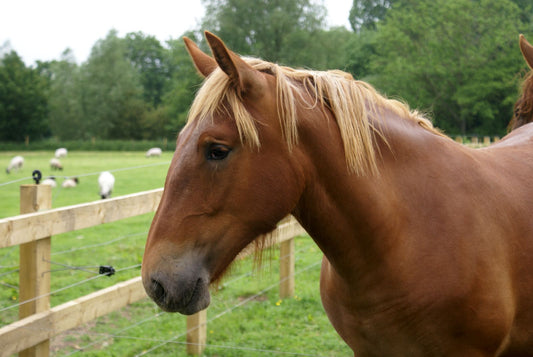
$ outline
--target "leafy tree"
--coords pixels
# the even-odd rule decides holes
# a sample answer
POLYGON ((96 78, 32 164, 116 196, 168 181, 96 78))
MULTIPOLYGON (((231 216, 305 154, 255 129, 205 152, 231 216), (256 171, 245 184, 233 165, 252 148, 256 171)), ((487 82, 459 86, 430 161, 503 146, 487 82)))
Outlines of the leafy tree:
MULTIPOLYGON (((186 50, 182 39, 168 41, 170 63, 172 75, 171 87, 164 97, 164 103, 167 111, 166 113, 168 119, 158 125, 159 129, 166 133, 170 133, 174 136, 186 123, 188 111, 194 97, 195 92, 200 86, 202 79, 196 71, 192 62, 186 50)), ((185 35, 197 42, 200 42, 194 33, 190 32, 185 35)))
POLYGON ((34 138, 42 138, 49 135, 49 129, 46 121, 47 113, 46 80, 40 75, 38 70, 30 67, 26 67, 22 60, 15 51, 11 51, 3 56, 0 60, 0 140, 11 141, 24 141, 26 136, 34 138))
POLYGON ((351 38, 354 34, 343 27, 336 27, 329 30, 317 30, 312 33, 301 31, 295 32, 286 38, 287 47, 291 49, 284 54, 280 62, 296 67, 301 67, 310 68, 318 70, 337 69, 347 69, 347 56, 351 38))
MULTIPOLYGON (((343 67, 345 62, 344 41, 350 34, 346 29, 334 29, 331 33, 323 30, 325 15, 325 8, 308 0, 262 0, 258 1, 246 0, 203 0, 207 12, 201 24, 201 28, 209 30, 220 36, 231 49, 242 55, 251 55, 272 61, 295 66, 303 66, 322 69, 343 67)), ((164 103, 169 120, 160 120, 158 125, 151 124, 152 130, 164 124, 166 132, 179 130, 184 124, 195 92, 202 80, 196 72, 181 39, 168 41, 170 60, 169 64, 172 77, 170 89, 164 96, 164 103)), ((207 51, 207 47, 203 40, 203 34, 197 31, 186 34, 207 51)), ((165 118, 158 115, 159 119, 165 118)))
POLYGON ((353 4, 349 14, 349 21, 353 31, 359 32, 363 29, 375 30, 378 22, 384 19, 388 11, 392 6, 394 2, 393 0, 353 0, 353 4))
POLYGON ((0 46, 0 59, 4 57, 7 54, 13 51, 10 41, 6 41, 1 45, 0 46))
POLYGON ((82 74, 81 83, 83 88, 82 99, 82 105, 85 119, 88 125, 86 136, 119 139, 127 138, 138 139, 142 137, 141 123, 147 109, 143 100, 143 89, 140 81, 139 74, 127 59, 125 41, 117 37, 117 32, 112 29, 104 40, 99 40, 92 49, 89 60, 82 68, 82 74))
POLYGON ((525 32, 526 30, 530 31, 533 30, 532 25, 533 27, 533 2, 530 0, 510 0, 515 3, 521 11, 520 18, 522 22, 526 25, 525 28, 525 32))
POLYGON ((517 36, 521 25, 519 8, 509 0, 402 0, 400 6, 391 9, 386 22, 379 26, 375 43, 377 53, 372 62, 373 71, 377 74, 372 81, 390 94, 402 97, 413 106, 431 110, 434 114, 436 125, 451 133, 466 133, 491 134, 503 132, 511 115, 512 106, 517 96, 516 74, 523 65, 517 46, 517 36))
POLYGON ((346 47, 346 70, 357 78, 368 80, 367 76, 370 77, 374 74, 371 63, 371 59, 376 55, 376 42, 377 32, 374 30, 367 30, 363 29, 357 33, 355 33, 348 39, 348 43, 346 47))
POLYGON ((80 69, 75 61, 71 50, 67 49, 63 53, 60 60, 51 62, 49 68, 50 73, 49 100, 49 119, 52 135, 60 139, 83 139, 89 128, 85 119, 82 105, 82 85, 80 81, 80 69))
POLYGON ((128 33, 125 38, 126 52, 127 57, 140 74, 140 81, 143 87, 143 95, 145 102, 149 104, 155 108, 161 104, 163 95, 170 76, 170 71, 168 63, 168 53, 161 44, 154 36, 146 35, 141 32, 128 33))
POLYGON ((324 22, 326 11, 323 5, 316 4, 310 0, 202 0, 206 8, 206 13, 202 23, 202 28, 212 31, 221 37, 229 47, 240 54, 257 56, 269 61, 282 62, 288 63, 287 58, 295 58, 294 53, 302 51, 313 41, 313 36, 324 27, 324 22))

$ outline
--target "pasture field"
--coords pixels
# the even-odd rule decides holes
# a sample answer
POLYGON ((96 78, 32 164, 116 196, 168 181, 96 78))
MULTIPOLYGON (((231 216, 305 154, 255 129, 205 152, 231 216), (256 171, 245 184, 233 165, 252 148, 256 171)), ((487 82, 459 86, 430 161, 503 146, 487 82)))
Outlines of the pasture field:
POLYGON ((131 152, 71 151, 66 158, 60 158, 64 170, 51 170, 49 162, 55 153, 51 151, 28 151, 24 152, 0 152, 0 162, 2 166, 0 173, 0 218, 11 216, 19 213, 19 184, 32 184, 32 170, 39 169, 44 177, 55 176, 58 184, 57 188, 53 189, 52 204, 53 208, 99 200, 97 179, 100 172, 108 170, 112 172, 116 179, 112 197, 163 187, 170 160, 173 152, 164 152, 160 158, 146 158, 143 152, 131 152), (14 155, 20 155, 24 157, 24 165, 21 170, 7 174, 5 169, 14 155), (78 177, 79 185, 74 188, 62 188, 61 184, 66 177, 78 177), (18 180, 22 181, 6 184, 18 180))
MULTIPOLYGON (((321 304, 319 294, 319 274, 322 254, 308 236, 296 238, 296 292, 294 297, 280 301, 278 286, 278 249, 271 249, 264 253, 263 265, 257 266, 251 257, 235 263, 231 272, 217 289, 213 289, 212 302, 207 314, 207 346, 203 356, 275 356, 279 355, 328 356, 348 356, 352 353, 331 327, 321 304)), ((51 291, 51 305, 54 306, 139 275, 146 236, 154 213, 144 215, 52 237, 51 291), (100 265, 112 265, 117 273, 110 277, 96 274, 100 265)), ((172 154, 165 151, 162 157, 146 159, 143 152, 70 152, 67 158, 61 159, 65 170, 53 172, 48 165, 53 152, 24 152, 25 164, 21 171, 7 175, 3 169, 0 173, 0 218, 16 215, 19 211, 19 184, 32 183, 30 178, 33 169, 41 169, 44 177, 55 175, 60 185, 64 177, 79 176, 80 185, 69 189, 58 187, 52 190, 54 208, 91 201, 99 199, 97 179, 99 171, 110 170, 116 176, 116 182, 113 197, 162 187, 172 154)), ((185 318, 181 315, 164 313, 148 298, 60 335, 51 341, 53 356, 81 355, 86 356, 186 356, 185 340, 186 336, 185 318)), ((18 314, 18 247, 0 249, 0 326, 16 321, 18 314)), ((0 152, 0 162, 7 166, 11 157, 22 153, 0 152)))

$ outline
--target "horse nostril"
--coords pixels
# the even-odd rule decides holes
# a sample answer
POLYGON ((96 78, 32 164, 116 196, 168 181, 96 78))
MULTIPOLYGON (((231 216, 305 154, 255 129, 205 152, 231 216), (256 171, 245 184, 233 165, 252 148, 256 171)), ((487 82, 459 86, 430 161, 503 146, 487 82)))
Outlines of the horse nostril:
POLYGON ((165 298, 166 292, 162 285, 157 281, 158 280, 152 279, 152 287, 153 299, 157 301, 161 301, 165 298))

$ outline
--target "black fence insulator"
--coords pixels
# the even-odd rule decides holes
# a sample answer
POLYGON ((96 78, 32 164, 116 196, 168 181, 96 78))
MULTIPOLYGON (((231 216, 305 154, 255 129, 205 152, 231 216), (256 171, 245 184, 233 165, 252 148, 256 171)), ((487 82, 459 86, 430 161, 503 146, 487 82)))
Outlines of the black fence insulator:
POLYGON ((35 184, 39 184, 40 180, 42 179, 42 175, 40 171, 38 170, 34 170, 32 173, 32 177, 35 182, 35 184))
POLYGON ((115 269, 111 266, 105 266, 103 265, 99 267, 99 274, 102 275, 111 276, 115 274, 115 269))

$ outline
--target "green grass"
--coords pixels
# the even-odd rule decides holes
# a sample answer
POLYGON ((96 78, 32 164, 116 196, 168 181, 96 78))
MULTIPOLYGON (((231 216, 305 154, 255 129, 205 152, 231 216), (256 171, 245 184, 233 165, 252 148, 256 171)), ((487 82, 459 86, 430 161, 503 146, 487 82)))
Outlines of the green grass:
MULTIPOLYGON (((332 328, 321 305, 319 294, 319 278, 321 253, 309 237, 301 237, 296 240, 296 297, 279 300, 277 249, 273 249, 260 270, 254 270, 252 258, 237 262, 219 290, 213 291, 212 303, 208 311, 207 344, 204 356, 273 356, 275 351, 316 356, 347 356, 352 354, 332 328), (243 306, 235 307, 251 296, 256 296, 243 306)), ((51 295, 51 304, 54 306, 139 275, 146 236, 153 213, 52 237, 52 291, 79 284, 51 295), (113 277, 95 277, 98 265, 111 265, 118 271, 113 277), (86 270, 65 270, 65 266, 81 267, 86 270)), ((137 356, 148 350, 147 356, 185 356, 185 316, 164 313, 151 301, 146 299, 57 336, 52 341, 52 356, 66 356, 82 348, 82 356, 137 356)), ((143 152, 73 152, 62 161, 65 168, 60 176, 71 176, 159 163, 160 165, 114 172, 116 179, 114 197, 122 195, 162 187, 172 153, 164 153, 160 159, 146 159, 143 152)), ((0 310, 18 303, 18 247, 0 249, 0 310)), ((71 189, 53 189, 53 207, 60 207, 98 199, 97 174, 81 177, 79 186, 71 189)), ((24 152, 25 166, 22 171, 8 175, 2 170, 0 174, 0 184, 31 176, 32 169, 39 168, 46 177, 52 173, 48 166, 52 152, 24 152)), ((32 182, 31 180, 0 186, 0 218, 15 215, 19 212, 19 184, 32 182)), ((15 307, 0 312, 0 326, 16 321, 18 312, 15 307)), ((0 152, 0 162, 7 164, 15 153, 0 152)))
POLYGON ((144 152, 70 152, 66 158, 62 158, 61 162, 64 168, 62 171, 55 171, 50 168, 49 161, 53 156, 53 152, 38 151, 34 152, 27 151, 22 154, 25 160, 24 167, 19 171, 8 174, 4 171, 13 156, 20 154, 15 152, 0 152, 0 162, 3 167, 0 173, 0 218, 11 216, 19 213, 19 185, 34 183, 31 178, 33 170, 37 169, 41 171, 44 178, 51 176, 55 176, 59 186, 53 190, 52 201, 53 208, 85 202, 99 200, 97 178, 100 171, 130 168, 127 170, 112 172, 116 179, 113 197, 162 187, 165 179, 172 153, 166 152, 159 158, 144 158, 144 152), (79 186, 69 189, 60 187, 65 177, 75 177, 79 177, 79 186), (12 184, 2 185, 16 180, 23 180, 12 184))

